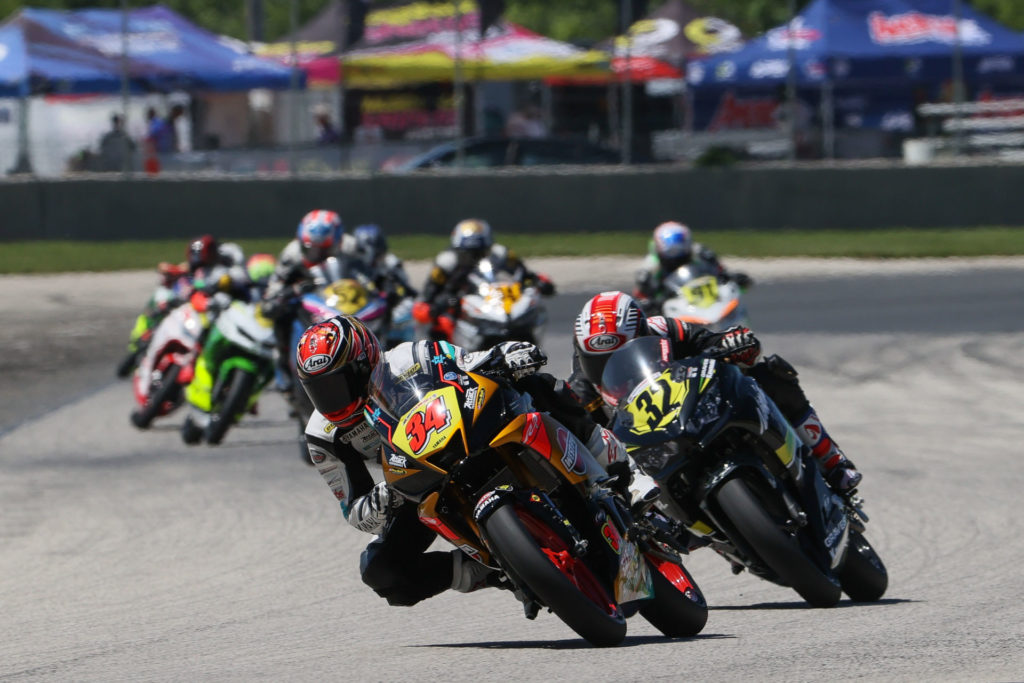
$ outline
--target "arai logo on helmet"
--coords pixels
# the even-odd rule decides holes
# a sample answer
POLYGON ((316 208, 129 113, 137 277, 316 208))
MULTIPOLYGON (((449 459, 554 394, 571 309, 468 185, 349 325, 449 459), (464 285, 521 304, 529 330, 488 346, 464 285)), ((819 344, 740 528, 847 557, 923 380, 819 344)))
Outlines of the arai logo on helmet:
POLYGON ((303 371, 309 374, 314 374, 328 366, 330 364, 331 356, 324 354, 316 354, 303 361, 302 366, 303 371))
POLYGON ((585 342, 587 350, 600 352, 612 350, 621 345, 625 341, 621 335, 613 334, 600 334, 589 337, 585 342))

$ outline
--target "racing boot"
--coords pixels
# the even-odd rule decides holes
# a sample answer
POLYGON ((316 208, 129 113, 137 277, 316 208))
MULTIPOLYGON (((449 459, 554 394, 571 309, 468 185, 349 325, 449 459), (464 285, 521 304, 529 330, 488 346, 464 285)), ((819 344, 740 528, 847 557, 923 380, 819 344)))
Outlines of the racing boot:
POLYGON ((453 575, 451 588, 456 591, 464 593, 469 593, 488 586, 499 586, 500 573, 472 559, 461 550, 450 550, 453 562, 453 575))
POLYGON ((862 479, 862 474, 857 471, 855 467, 826 431, 814 409, 810 408, 808 412, 796 426, 797 433, 809 448, 821 467, 825 477, 832 488, 841 493, 848 493, 853 491, 862 479))
POLYGON ((590 437, 585 445, 598 462, 611 474, 618 477, 613 487, 619 493, 630 503, 630 508, 634 515, 644 512, 650 507, 660 494, 660 489, 653 479, 631 464, 625 447, 612 432, 598 425, 591 433, 590 437))

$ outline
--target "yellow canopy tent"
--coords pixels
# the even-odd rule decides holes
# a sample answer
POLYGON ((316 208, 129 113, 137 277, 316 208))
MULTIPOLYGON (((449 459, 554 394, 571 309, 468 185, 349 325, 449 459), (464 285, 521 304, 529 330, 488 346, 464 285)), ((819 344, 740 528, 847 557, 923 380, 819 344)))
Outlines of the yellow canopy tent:
POLYGON ((491 24, 481 36, 480 10, 475 0, 458 0, 448 3, 414 1, 400 6, 371 10, 367 16, 363 38, 341 57, 347 87, 368 89, 400 86, 404 84, 442 81, 525 80, 540 79, 551 76, 590 76, 607 73, 610 69, 608 54, 599 51, 586 50, 539 35, 519 26, 500 20, 491 24))

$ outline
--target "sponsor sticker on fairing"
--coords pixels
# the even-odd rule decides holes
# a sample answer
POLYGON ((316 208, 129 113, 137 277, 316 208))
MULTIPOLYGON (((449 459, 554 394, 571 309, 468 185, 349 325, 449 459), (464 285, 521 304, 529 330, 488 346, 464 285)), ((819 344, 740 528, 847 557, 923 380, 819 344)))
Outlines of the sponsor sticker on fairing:
POLYGON ((578 439, 563 428, 559 428, 557 435, 558 442, 563 452, 561 460, 564 467, 569 471, 579 475, 583 475, 587 472, 585 459, 580 455, 580 449, 583 448, 578 439))
POLYGON ((492 510, 492 508, 500 501, 500 497, 495 491, 490 491, 481 496, 473 510, 474 519, 478 521, 492 510))

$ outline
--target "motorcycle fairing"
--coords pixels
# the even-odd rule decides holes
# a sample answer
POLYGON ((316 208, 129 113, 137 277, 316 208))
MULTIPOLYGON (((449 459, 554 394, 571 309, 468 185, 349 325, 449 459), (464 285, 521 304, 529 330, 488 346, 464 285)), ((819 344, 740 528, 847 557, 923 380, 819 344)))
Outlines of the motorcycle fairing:
POLYGON ((456 516, 452 516, 451 522, 446 522, 437 508, 439 500, 439 494, 436 490, 422 500, 418 507, 418 515, 420 522, 440 535, 455 546, 474 559, 497 569, 489 550, 480 540, 480 530, 478 525, 473 529, 471 534, 454 528, 456 516))
POLYGON ((684 266, 667 277, 665 284, 666 289, 673 292, 673 296, 664 302, 661 313, 667 317, 680 318, 687 322, 704 325, 719 330, 741 322, 747 317, 740 302, 740 288, 733 282, 720 282, 716 275, 706 275, 694 277, 688 267, 684 266))
POLYGON ((604 470, 585 446, 560 423, 549 415, 535 412, 519 415, 491 440, 490 447, 497 448, 511 444, 522 445, 539 454, 547 460, 573 485, 582 483, 593 477, 600 475, 604 470))

